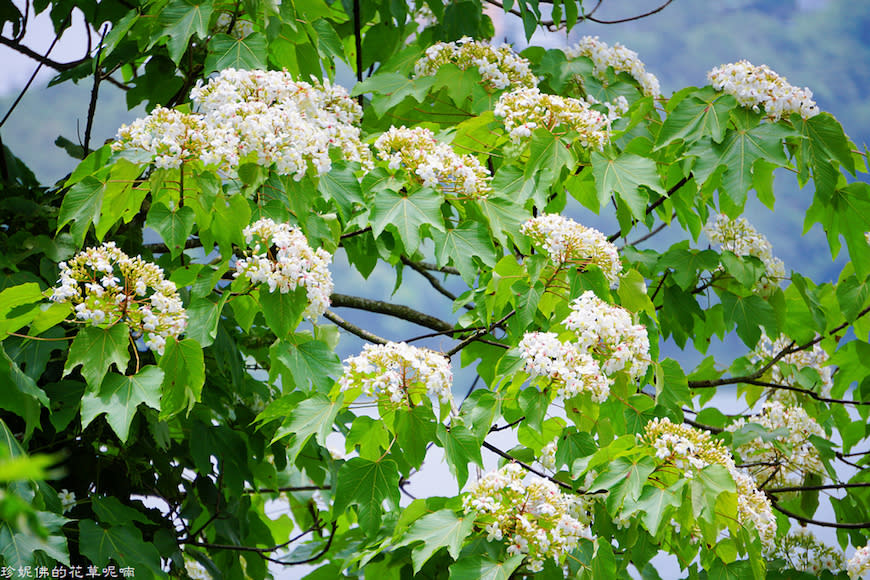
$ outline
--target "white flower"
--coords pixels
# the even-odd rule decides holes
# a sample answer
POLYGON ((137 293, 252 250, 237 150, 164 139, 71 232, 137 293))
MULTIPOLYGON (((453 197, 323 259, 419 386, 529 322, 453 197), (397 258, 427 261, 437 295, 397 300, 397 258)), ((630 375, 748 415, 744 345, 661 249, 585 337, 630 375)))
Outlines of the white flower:
POLYGON ((332 258, 331 254, 322 249, 312 250, 301 230, 288 224, 279 224, 268 218, 263 218, 243 230, 247 245, 254 248, 251 253, 246 252, 246 257, 237 260, 235 276, 244 276, 254 284, 266 283, 271 291, 278 290, 282 293, 288 293, 301 286, 306 289, 308 305, 304 313, 308 318, 315 318, 323 314, 330 304, 330 296, 334 288, 329 268, 332 258))
POLYGON ((371 168, 371 153, 359 140, 362 110, 343 88, 314 80, 310 83, 294 81, 287 71, 269 71, 224 69, 206 84, 199 83, 191 90, 191 98, 201 112, 189 114, 157 107, 151 115, 119 130, 118 139, 113 145, 114 150, 142 150, 152 153, 157 167, 179 167, 182 162, 198 159, 206 165, 215 165, 232 177, 241 163, 252 162, 275 169, 277 173, 301 180, 309 170, 319 175, 331 169, 330 151, 336 152, 342 159, 360 162, 367 168, 371 168))
POLYGON ((419 177, 424 186, 436 187, 446 194, 464 197, 479 198, 486 197, 491 191, 491 176, 488 169, 480 165, 479 161, 472 155, 457 155, 449 145, 437 141, 429 129, 419 127, 410 129, 403 127, 392 127, 378 138, 375 145, 379 158, 388 162, 389 168, 394 171, 402 167, 406 168, 408 175, 419 177))
POLYGON ((530 237, 534 243, 545 251, 555 265, 570 263, 582 268, 592 264, 599 266, 607 280, 612 284, 617 284, 622 267, 617 248, 598 230, 584 226, 557 214, 544 214, 526 221, 521 228, 521 232, 530 237))
POLYGON ((439 42, 429 47, 422 58, 415 65, 415 77, 432 76, 444 65, 450 63, 463 70, 476 67, 489 89, 500 90, 512 86, 535 87, 538 79, 532 74, 529 61, 519 56, 506 44, 494 47, 488 43, 465 37, 457 41, 446 43, 439 42))
POLYGON ((452 387, 453 378, 449 360, 439 353, 426 349, 414 347, 407 344, 390 342, 384 345, 367 344, 360 355, 351 357, 345 360, 344 373, 338 382, 343 390, 358 388, 366 395, 378 398, 385 398, 395 404, 409 405, 413 399, 424 394, 439 401, 439 405, 453 409, 454 405, 452 387))
POLYGON ((88 248, 68 261, 60 263, 59 286, 54 289, 50 299, 57 302, 69 302, 73 303, 76 318, 95 326, 110 325, 120 322, 126 324, 132 331, 144 333, 146 346, 162 355, 166 340, 170 336, 177 337, 184 332, 187 324, 187 316, 174 283, 165 280, 162 268, 139 257, 130 258, 112 242, 106 242, 100 246, 88 248))
POLYGON ((735 63, 726 64, 711 70, 708 74, 708 79, 716 90, 722 91, 735 97, 739 104, 757 111, 763 105, 765 114, 774 121, 795 112, 805 119, 818 115, 819 110, 812 98, 812 92, 807 88, 800 89, 787 83, 785 78, 780 76, 765 65, 755 66, 745 60, 735 63))
POLYGON ((524 470, 517 464, 511 463, 486 475, 470 485, 463 500, 465 513, 475 512, 475 519, 490 522, 483 526, 488 541, 504 541, 509 555, 525 555, 530 572, 542 570, 543 559, 552 558, 558 563, 577 546, 579 538, 590 538, 589 528, 577 519, 576 514, 582 510, 584 500, 572 494, 563 493, 550 481, 535 477, 526 483, 524 470))
POLYGON ((610 125, 616 117, 627 109, 627 101, 619 101, 611 107, 610 114, 604 114, 592 108, 592 104, 584 100, 545 94, 534 88, 517 88, 501 96, 494 109, 494 115, 501 117, 513 143, 523 143, 531 134, 531 130, 537 127, 544 127, 552 130, 558 127, 575 132, 577 140, 586 149, 601 150, 610 140, 610 125), (624 103, 626 108, 622 109, 624 103))
POLYGON ((76 504, 76 498, 75 493, 68 490, 64 488, 58 494, 59 499, 61 503, 62 511, 65 512, 73 508, 76 504))
POLYGON ((704 228, 705 233, 712 242, 720 244, 722 249, 730 251, 739 256, 752 256, 761 260, 765 267, 765 272, 755 284, 754 291, 763 296, 768 296, 779 287, 780 282, 786 276, 784 263, 772 254, 772 246, 765 236, 761 234, 743 217, 734 220, 723 214, 716 214, 704 228))
POLYGON ((847 571, 851 579, 862 577, 866 572, 870 571, 870 546, 864 546, 858 548, 853 556, 847 561, 847 571))
POLYGON ((594 74, 601 80, 606 79, 605 72, 608 67, 612 67, 615 72, 627 72, 640 84, 644 94, 656 98, 660 97, 660 84, 658 80, 653 74, 646 72, 644 63, 638 59, 637 53, 616 42, 612 47, 601 41, 597 37, 584 36, 577 45, 565 50, 567 56, 572 59, 582 56, 590 58, 594 65, 594 74))

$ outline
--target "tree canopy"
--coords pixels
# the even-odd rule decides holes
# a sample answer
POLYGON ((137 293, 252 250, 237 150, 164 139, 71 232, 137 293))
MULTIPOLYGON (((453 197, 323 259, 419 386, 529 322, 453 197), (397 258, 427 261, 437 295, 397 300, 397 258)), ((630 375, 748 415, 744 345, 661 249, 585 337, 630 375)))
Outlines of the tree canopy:
MULTIPOLYGON (((8 147, 0 154, 0 357, 0 566, 5 577, 54 571, 162 577, 264 578, 304 564, 306 578, 657 578, 664 560, 688 578, 858 576, 870 568, 867 462, 870 206, 867 157, 811 95, 763 65, 740 60, 711 69, 706 84, 663 95, 657 78, 631 49, 587 36, 558 50, 493 44, 494 25, 480 2, 140 0, 13 3, 0 0, 0 41, 58 71, 55 81, 90 85, 92 102, 81 142, 64 144, 81 163, 56 185, 41 184, 8 147), (836 282, 817 281, 785 266, 770 243, 743 215, 751 195, 772 209, 782 180, 794 180, 810 199, 803 229, 822 224, 832 256, 849 256, 836 282), (94 40, 83 58, 66 62, 32 51, 21 41, 32 13, 49 12, 59 36, 83 13, 94 40), (148 112, 103 145, 91 142, 101 84, 123 87, 130 108, 144 103, 148 112), (428 474, 433 457, 444 458, 444 494, 415 498, 407 484, 428 474), (740 346, 736 359, 681 363, 679 349, 708 353, 712 341, 731 338, 740 346), (617 231, 607 234, 582 223, 600 214, 613 215, 617 231), (737 397, 746 412, 725 415, 718 402, 737 397), (405 304, 396 292, 410 285, 414 301, 405 304), (348 70, 357 80, 351 88, 338 85, 348 70), (812 534, 821 528, 836 530, 828 541, 812 534)), ((599 18, 596 2, 492 2, 505 17, 521 19, 527 38, 539 27, 568 30, 599 18)))

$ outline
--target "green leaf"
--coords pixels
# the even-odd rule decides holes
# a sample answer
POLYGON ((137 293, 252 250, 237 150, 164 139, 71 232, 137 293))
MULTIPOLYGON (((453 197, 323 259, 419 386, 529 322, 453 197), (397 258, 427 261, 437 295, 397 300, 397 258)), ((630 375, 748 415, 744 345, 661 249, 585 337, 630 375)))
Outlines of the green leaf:
POLYGON ((755 347, 761 335, 761 326, 766 329, 768 336, 779 336, 778 327, 774 310, 767 302, 757 295, 743 296, 738 296, 726 291, 721 296, 725 321, 730 329, 736 322, 737 328, 737 333, 747 347, 751 349, 755 347))
POLYGON ((172 0, 161 12, 158 20, 163 34, 169 37, 167 46, 170 57, 174 63, 178 64, 188 45, 190 38, 195 34, 201 39, 206 39, 208 32, 208 26, 213 8, 212 2, 194 2, 190 0, 172 0))
POLYGON ((312 22, 312 28, 317 32, 317 48, 321 56, 330 60, 338 60, 347 61, 341 40, 333 27, 328 20, 322 18, 312 22))
POLYGON ((578 431, 574 426, 564 430, 560 436, 557 443, 557 448, 555 457, 557 466, 565 465, 571 467, 576 459, 583 457, 587 457, 595 453, 598 449, 593 437, 590 433, 583 431, 578 431))
POLYGON ((406 76, 395 72, 389 72, 374 75, 356 85, 350 95, 355 96, 373 92, 376 96, 372 103, 373 110, 378 117, 383 117, 386 112, 400 103, 407 97, 411 97, 419 103, 424 101, 425 97, 435 81, 435 77, 431 76, 418 79, 410 79, 406 76))
POLYGON ((251 211, 248 203, 243 195, 233 195, 227 196, 219 195, 210 209, 212 221, 209 227, 209 231, 220 246, 221 254, 226 258, 233 254, 233 245, 245 248, 245 241, 242 231, 250 223, 251 211))
POLYGON ((432 233, 435 241, 435 253, 437 264, 440 268, 452 262, 460 272, 463 279, 467 284, 472 284, 477 275, 479 270, 472 258, 478 257, 484 265, 491 267, 496 266, 495 253, 489 233, 484 225, 476 221, 468 220, 461 223, 455 228, 448 228, 445 233, 437 230, 432 233))
POLYGON ((758 258, 750 256, 737 256, 732 252, 727 250, 722 252, 720 259, 727 273, 734 277, 740 284, 747 288, 752 288, 756 282, 766 271, 764 264, 758 258))
POLYGON ((670 490, 653 485, 649 485, 644 487, 640 496, 635 505, 636 508, 644 513, 642 520, 644 525, 654 537, 658 532, 660 527, 663 522, 670 522, 669 516, 673 509, 680 506, 680 497, 670 490))
POLYGON ((160 556, 158 550, 152 543, 144 541, 141 532, 135 527, 128 525, 120 525, 103 528, 91 520, 84 519, 79 521, 79 544, 81 553, 96 565, 102 567, 107 566, 111 560, 120 566, 135 568, 136 578, 161 578, 165 576, 160 565, 160 556))
POLYGON ((458 559, 462 544, 465 539, 472 531, 475 518, 467 516, 458 517, 452 509, 444 509, 426 515, 414 522, 402 537, 401 541, 395 544, 394 548, 410 545, 420 541, 424 543, 413 548, 411 556, 415 575, 436 551, 443 547, 447 547, 449 553, 454 560, 458 559))
POLYGON ((164 374, 161 390, 162 394, 160 404, 161 411, 160 420, 166 420, 186 409, 188 414, 196 402, 200 401, 205 378, 205 368, 202 348, 198 342, 192 339, 186 339, 179 341, 173 337, 167 337, 164 354, 160 359, 159 366, 164 374))
POLYGON ((420 241, 420 232, 423 225, 444 232, 443 220, 440 211, 442 200, 435 191, 430 188, 424 188, 408 196, 403 196, 395 192, 386 190, 376 193, 371 219, 373 234, 378 238, 388 225, 394 227, 402 241, 407 252, 412 253, 418 248, 420 241))
POLYGON ((688 385, 687 378, 678 362, 669 358, 664 360, 660 363, 661 373, 656 372, 656 403, 666 408, 674 410, 680 410, 685 405, 690 403, 692 398, 688 385))
POLYGON ((38 305, 44 298, 38 283, 27 283, 8 287, 0 293, 0 336, 13 332, 30 323, 39 312, 38 305))
POLYGON ((237 39, 226 34, 216 34, 209 43, 209 52, 205 61, 205 75, 229 68, 252 70, 266 69, 267 53, 267 47, 265 37, 260 33, 256 32, 242 39, 237 39))
POLYGON ((549 172, 551 181, 557 178, 563 167, 567 167, 569 171, 573 170, 577 162, 568 142, 546 129, 537 129, 533 132, 530 144, 529 159, 525 169, 525 175, 527 179, 539 172, 549 172))
POLYGON ((631 269, 622 275, 618 290, 621 305, 625 308, 632 312, 646 312, 651 318, 656 319, 655 308, 647 293, 646 283, 644 278, 636 269, 631 269))
POLYGON ((728 132, 721 144, 707 139, 700 140, 687 154, 698 157, 692 172, 699 184, 703 184, 720 167, 724 166, 727 170, 721 175, 720 189, 736 207, 742 208, 746 200, 746 194, 753 182, 752 175, 754 162, 761 159, 779 167, 788 165, 788 160, 785 154, 783 138, 794 135, 793 130, 779 123, 758 123, 759 116, 743 108, 731 114, 735 121, 736 129, 728 132))
POLYGON ((216 336, 222 308, 230 293, 225 293, 216 303, 208 298, 197 298, 191 301, 187 308, 189 322, 185 332, 186 336, 198 342, 203 348, 212 344, 216 336))
POLYGON ((444 449, 445 455, 451 471, 456 478, 460 489, 465 485, 468 475, 468 463, 473 462, 483 469, 483 462, 481 454, 481 442, 475 434, 466 427, 461 425, 454 425, 448 430, 439 424, 437 432, 437 437, 444 449))
MULTIPOLYGON (((127 505, 122 504, 119 499, 113 496, 99 497, 94 496, 91 499, 94 511, 101 523, 111 525, 123 525, 132 522, 139 522, 145 524, 153 524, 154 522, 144 515, 142 512, 127 505)), ((144 508, 141 503, 134 501, 133 504, 142 506, 144 508)))
POLYGON ((270 291, 267 285, 261 285, 259 291, 259 302, 262 308, 262 312, 268 326, 279 338, 286 338, 298 327, 302 320, 304 312, 308 305, 307 289, 300 285, 293 290, 285 293, 276 288, 274 291, 270 291))
POLYGON ((91 326, 84 327, 80 330, 71 344, 67 360, 64 369, 64 376, 69 375, 78 365, 82 365, 81 373, 88 385, 91 392, 97 392, 102 384, 103 378, 111 365, 115 364, 118 371, 125 373, 130 356, 129 349, 130 343, 128 327, 124 324, 117 324, 107 329, 91 326))
MULTIPOLYGON (((277 371, 276 366, 283 366, 291 376, 296 388, 307 389, 312 386, 319 391, 324 392, 328 391, 335 381, 334 377, 340 376, 343 371, 342 365, 336 354, 324 342, 317 340, 311 340, 303 341, 299 335, 294 335, 293 339, 299 342, 276 341, 270 349, 270 357, 273 362, 273 366, 270 373, 270 380, 274 380, 273 374, 277 371)), ((291 385, 285 385, 285 389, 289 389, 291 385)))
POLYGON ((530 216, 521 205, 515 203, 509 199, 496 196, 490 196, 483 199, 478 199, 473 202, 488 223, 495 239, 504 247, 509 247, 508 239, 516 240, 523 240, 524 236, 520 236, 520 227, 530 216))
POLYGON ((288 449, 288 461, 294 461, 310 437, 314 435, 317 442, 322 446, 326 446, 326 437, 332 430, 335 419, 343 404, 343 399, 333 401, 318 392, 302 401, 283 422, 272 438, 273 443, 278 440, 289 435, 295 435, 288 449))
POLYGON ((34 379, 26 375, 8 355, 2 345, 0 345, 0 396, 0 408, 12 412, 25 420, 26 424, 25 434, 28 438, 39 423, 41 407, 49 408, 49 400, 45 392, 37 386, 34 379))
POLYGON ((160 410, 160 389, 164 376, 163 371, 155 365, 143 367, 136 375, 128 376, 111 373, 106 377, 97 395, 87 391, 81 401, 82 430, 86 428, 95 418, 103 413, 107 413, 107 421, 121 440, 126 443, 133 418, 140 403, 144 403, 153 409, 160 410))
POLYGON ((629 208, 633 217, 639 221, 645 219, 648 196, 642 187, 648 188, 662 195, 667 194, 661 185, 661 179, 656 170, 656 163, 651 159, 630 153, 623 153, 615 158, 609 158, 599 152, 593 152, 591 157, 593 173, 598 191, 599 201, 602 206, 608 203, 611 195, 615 193, 629 208))
POLYGON ((651 457, 646 456, 632 458, 619 457, 608 463, 603 470, 590 486, 590 490, 609 489, 607 501, 609 509, 613 514, 626 501, 636 501, 639 497, 643 486, 649 476, 655 469, 655 462, 651 457))
POLYGON ((398 466, 394 460, 386 458, 376 462, 358 457, 349 460, 342 465, 337 473, 333 507, 334 517, 338 517, 351 505, 359 505, 360 515, 360 523, 365 530, 372 532, 376 530, 380 524, 384 499, 393 507, 398 506, 400 495, 398 484, 399 480, 398 466))
POLYGON ((360 183, 347 163, 339 161, 333 164, 330 171, 320 176, 318 185, 319 191, 329 198, 335 200, 339 212, 346 221, 354 214, 354 204, 364 204, 360 183))
POLYGON ((186 241, 192 232, 195 221, 195 212, 191 207, 186 206, 170 210, 165 204, 159 203, 151 206, 146 219, 145 225, 155 230, 161 237, 168 248, 173 259, 177 257, 183 251, 186 241))
POLYGON ((58 218, 57 232, 61 230, 66 224, 73 222, 70 230, 77 247, 81 246, 91 223, 99 220, 106 184, 93 176, 88 176, 75 184, 64 196, 58 218))
POLYGON ((450 572, 449 580, 509 580, 512 574, 522 562, 525 556, 521 553, 510 557, 503 562, 496 559, 491 555, 484 552, 461 557, 449 567, 450 572))
POLYGON ((661 149, 677 139, 692 142, 709 135, 714 142, 718 143, 722 141, 726 129, 730 111, 737 106, 737 101, 733 96, 717 91, 710 87, 704 87, 693 94, 681 100, 674 110, 670 112, 657 136, 655 148, 661 149))
POLYGON ((40 562, 45 562, 39 556, 38 551, 66 565, 70 564, 67 541, 60 528, 69 520, 56 514, 42 511, 37 513, 38 522, 45 528, 47 535, 44 539, 29 529, 19 530, 13 529, 7 521, 0 521, 0 561, 10 569, 29 568, 40 562))
POLYGON ((700 250, 680 248, 672 248, 661 256, 656 268, 673 268, 671 275, 683 291, 694 287, 700 272, 714 270, 719 264, 719 256, 714 250, 700 250))

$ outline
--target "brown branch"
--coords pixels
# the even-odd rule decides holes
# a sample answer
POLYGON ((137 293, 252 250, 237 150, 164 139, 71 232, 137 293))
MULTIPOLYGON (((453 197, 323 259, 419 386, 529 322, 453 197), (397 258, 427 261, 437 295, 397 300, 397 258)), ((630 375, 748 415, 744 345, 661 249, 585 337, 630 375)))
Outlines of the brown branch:
POLYGON ((324 312, 323 316, 341 328, 371 343, 384 345, 388 343, 389 341, 355 325, 345 320, 336 314, 328 310, 324 312))
POLYGON ((330 535, 323 549, 318 553, 304 560, 287 562, 276 560, 270 560, 279 564, 288 566, 305 564, 313 562, 317 560, 327 553, 330 548, 336 532, 337 524, 336 522, 332 522, 330 535))
POLYGON ((423 313, 404 305, 395 304, 379 300, 335 293, 330 296, 332 306, 352 308, 393 316, 434 330, 449 330, 454 327, 445 321, 433 316, 423 313))
POLYGON ((829 484, 801 486, 783 487, 763 490, 768 494, 794 492, 807 491, 817 491, 832 489, 842 489, 855 488, 870 487, 870 482, 858 482, 854 483, 829 484))
POLYGON ((672 0, 666 0, 662 5, 652 10, 642 14, 625 18, 613 20, 601 20, 587 15, 587 19, 593 22, 601 24, 617 24, 639 20, 655 14, 661 11, 674 1, 672 0))
MULTIPOLYGON (((469 344, 477 340, 481 340, 482 336, 490 332, 497 327, 499 327, 516 313, 516 309, 513 309, 498 321, 491 324, 487 327, 479 329, 475 333, 463 340, 457 345, 444 354, 449 358, 464 348, 469 344)), ((484 341, 490 344, 494 344, 489 341, 484 341)), ((500 346, 504 346, 497 343, 500 346)))
MULTIPOLYGON (((693 176, 690 174, 689 176, 681 178, 677 183, 668 190, 666 195, 661 197, 647 207, 645 211, 645 215, 648 215, 658 207, 663 204, 666 199, 669 199, 670 196, 684 186, 693 176)), ((608 241, 612 243, 622 235, 621 230, 607 237, 608 241)), ((636 224, 638 220, 633 220, 632 225, 636 224)))
POLYGON ((773 508, 776 509, 787 516, 806 524, 811 524, 826 527, 842 529, 866 529, 870 528, 870 522, 852 523, 829 522, 812 519, 799 515, 784 508, 775 501, 771 502, 773 508))
POLYGON ((49 59, 47 55, 42 55, 23 45, 16 41, 0 35, 0 44, 4 45, 36 61, 41 65, 46 66, 60 72, 69 70, 87 61, 89 57, 84 57, 74 61, 63 63, 49 59))
MULTIPOLYGON (((100 68, 100 58, 102 53, 104 41, 109 29, 107 24, 103 29, 100 40, 100 44, 95 56, 94 69, 94 80, 90 98, 83 144, 83 157, 86 157, 90 151, 89 147, 98 98, 99 86, 102 79, 100 68)), ((89 46, 90 44, 90 36, 89 38, 89 46)))
POLYGON ((793 341, 779 352, 767 363, 753 373, 739 377, 733 377, 715 380, 693 381, 688 382, 689 388, 709 388, 724 385, 750 382, 758 379, 774 365, 787 355, 807 349, 822 341, 827 336, 831 336, 844 329, 862 317, 870 313, 870 307, 867 307, 856 315, 854 320, 845 322, 839 325, 826 333, 826 335, 821 335, 799 346, 793 341))
MULTIPOLYGON (((420 264, 411 260, 404 256, 401 256, 402 263, 413 269, 426 279, 429 284, 437 291, 451 300, 456 301, 457 296, 448 290, 430 273, 428 269, 424 267, 420 264)), ((465 304, 466 309, 473 309, 473 305, 465 304)))

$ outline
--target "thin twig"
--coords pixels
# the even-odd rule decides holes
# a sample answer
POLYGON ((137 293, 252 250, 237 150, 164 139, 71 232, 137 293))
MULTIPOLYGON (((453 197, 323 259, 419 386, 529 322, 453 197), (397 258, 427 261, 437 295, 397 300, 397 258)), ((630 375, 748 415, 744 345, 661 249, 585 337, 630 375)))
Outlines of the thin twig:
POLYGON ((845 523, 821 521, 805 517, 790 511, 784 508, 776 501, 771 502, 773 508, 790 517, 802 523, 817 525, 822 527, 826 527, 842 529, 866 529, 870 528, 870 522, 852 523, 845 523))

